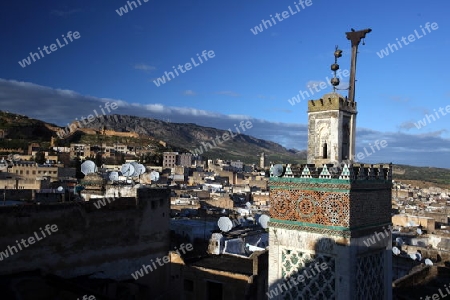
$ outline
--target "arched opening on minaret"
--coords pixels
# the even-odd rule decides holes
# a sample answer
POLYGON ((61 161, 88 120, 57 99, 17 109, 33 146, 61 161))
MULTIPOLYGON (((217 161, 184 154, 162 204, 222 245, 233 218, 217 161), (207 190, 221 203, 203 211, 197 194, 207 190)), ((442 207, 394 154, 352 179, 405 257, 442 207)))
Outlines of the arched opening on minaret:
POLYGON ((342 139, 341 158, 342 160, 346 160, 350 158, 350 149, 351 145, 350 134, 350 127, 351 121, 349 116, 344 116, 343 120, 342 135, 342 139))
POLYGON ((323 154, 322 158, 325 159, 327 159, 327 144, 325 141, 322 148, 323 152, 323 154))

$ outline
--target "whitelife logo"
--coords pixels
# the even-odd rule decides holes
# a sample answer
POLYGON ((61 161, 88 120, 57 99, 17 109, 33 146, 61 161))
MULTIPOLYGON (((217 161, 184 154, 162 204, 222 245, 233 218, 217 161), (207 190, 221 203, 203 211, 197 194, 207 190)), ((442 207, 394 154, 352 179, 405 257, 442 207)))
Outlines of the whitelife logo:
MULTIPOLYGON (((148 269, 151 272, 157 269, 157 266, 153 260, 152 258, 151 260, 151 264, 153 265, 142 265, 142 269, 138 270, 131 274, 132 277, 136 280, 137 280, 147 274, 149 274, 149 273, 148 269)), ((178 251, 182 251, 184 255, 185 253, 186 255, 186 251, 192 251, 193 249, 193 245, 189 243, 185 245, 184 243, 180 245, 179 249, 176 248, 178 247, 174 247, 176 253, 180 256, 181 256, 180 252, 178 251)), ((156 261, 160 267, 170 262, 170 257, 165 255, 162 259, 157 257, 156 261)))
MULTIPOLYGON (((417 31, 418 30, 414 30, 414 34, 409 34, 407 38, 406 37, 402 36, 400 40, 396 38, 397 43, 400 48, 402 48, 402 43, 399 41, 401 40, 405 46, 408 45, 413 42, 416 41, 416 38, 419 39, 427 35, 427 33, 424 28, 420 25, 421 30, 423 34, 424 35, 420 35, 417 31), (405 40, 408 39, 409 43, 405 40)), ((399 49, 395 43, 393 44, 388 43, 387 47, 383 49, 378 52, 376 52, 379 57, 383 58, 389 55, 389 54, 399 50, 399 49)), ((429 34, 431 32, 430 27, 432 30, 436 30, 439 28, 437 23, 435 22, 432 23, 428 22, 424 25, 429 34)))
POLYGON ((384 240, 389 237, 390 237, 390 233, 392 230, 392 226, 388 226, 387 230, 383 225, 384 232, 376 232, 370 237, 369 237, 365 240, 362 242, 368 247, 372 246, 370 245, 375 245, 378 240, 378 242, 384 240), (380 238, 381 235, 381 240, 380 238))
POLYGON ((275 288, 270 290, 266 293, 269 299, 271 299, 278 296, 278 295, 282 295, 284 292, 283 288, 287 291, 293 287, 305 281, 305 278, 310 279, 314 276, 315 276, 322 271, 323 271, 329 268, 328 264, 324 262, 319 265, 319 263, 315 262, 314 266, 316 271, 315 273, 312 264, 309 268, 308 266, 310 274, 308 274, 308 270, 306 268, 303 272, 303 276, 301 274, 296 277, 288 277, 288 278, 284 284, 279 283, 275 288), (286 286, 286 282, 287 284, 289 286, 286 286))
MULTIPOLYGON (((183 65, 179 64, 177 68, 173 66, 174 71, 177 76, 179 76, 177 69, 182 73, 186 73, 188 71, 192 69, 192 65, 195 67, 200 66, 203 62, 203 61, 199 54, 197 52, 197 57, 200 63, 198 64, 192 57, 191 60, 192 64, 190 62, 185 63, 184 66, 185 70, 183 70, 183 65)), ((175 79, 175 75, 170 71, 168 72, 166 71, 163 76, 153 81, 156 86, 158 87, 162 84, 166 84, 166 77, 168 82, 172 79, 175 79), (170 74, 172 78, 169 77, 170 74)), ((205 61, 207 61, 209 56, 209 58, 214 58, 215 54, 213 50, 208 50, 210 51, 203 50, 202 54, 201 55, 205 61)))
MULTIPOLYGON (((82 115, 79 121, 77 117, 76 119, 77 120, 72 123, 67 125, 65 128, 58 130, 57 134, 59 138, 63 139, 66 136, 71 132, 76 130, 78 128, 82 128, 83 126, 81 122, 83 122, 84 126, 85 126, 92 122, 97 118, 95 117, 99 117, 104 116, 102 117, 106 120, 107 118, 106 113, 101 105, 99 107, 101 108, 102 116, 98 114, 96 109, 93 110, 94 114, 89 114, 86 118, 82 115)), ((118 108, 118 104, 115 102, 109 103, 111 102, 107 102, 104 104, 104 108, 110 113, 112 108, 112 110, 114 110, 118 108)), ((113 116, 115 117, 115 121, 117 122, 117 116, 113 116)))
MULTIPOLYGON (((207 151, 217 147, 220 147, 218 146, 231 138, 232 139, 241 133, 238 127, 234 124, 237 134, 233 134, 233 133, 230 128, 228 129, 229 133, 229 134, 226 132, 221 135, 223 136, 218 136, 217 135, 215 139, 211 139, 212 144, 208 142, 202 142, 202 146, 198 147, 191 152, 196 155, 200 155, 207 151), (222 137, 223 141, 219 139, 222 137), (217 145, 216 143, 217 140, 217 145)), ((243 130, 241 131, 245 132, 245 128, 249 129, 253 127, 253 124, 249 121, 241 121, 239 127, 243 130)))
MULTIPOLYGON (((434 110, 435 116, 431 114, 430 115, 426 114, 425 118, 424 118, 416 123, 414 123, 417 129, 422 129, 420 128, 427 126, 427 120, 429 125, 433 120, 433 122, 437 120, 435 118, 440 119, 440 117, 435 108, 434 110)), ((445 109, 447 111, 445 112, 444 113, 444 108, 440 107, 438 110, 441 114, 442 116, 446 116, 448 112, 449 114, 450 112, 450 105, 447 105, 445 109)))
POLYGON ((56 51, 59 49, 64 47, 70 43, 67 40, 68 39, 72 42, 77 39, 81 37, 79 32, 75 31, 73 34, 70 30, 67 34, 67 39, 66 38, 66 36, 62 35, 65 44, 62 44, 59 39, 59 38, 56 39, 57 45, 55 44, 51 44, 49 48, 45 45, 44 44, 43 50, 39 47, 38 48, 39 53, 35 53, 31 52, 29 56, 21 61, 18 62, 21 67, 24 68, 32 63, 31 60, 35 61, 40 59, 44 57, 44 55, 43 51, 44 50, 46 54, 51 54, 51 53, 56 51), (50 49, 51 51, 47 50, 50 49), (57 46, 58 44, 59 48, 57 46))
MULTIPOLYGON (((41 231, 41 235, 38 234, 38 232, 34 232, 34 237, 30 235, 27 240, 23 239, 22 238, 20 242, 16 240, 17 246, 12 246, 8 245, 7 249, 5 251, 1 252, 0 253, 0 261, 9 257, 9 255, 13 255, 19 251, 20 250, 23 250, 22 247, 26 248, 33 244, 37 241, 39 241, 43 239, 47 236, 43 229, 39 228, 41 231), (18 246, 19 250, 17 249, 18 246), (12 251, 14 250, 15 252, 12 251)), ((45 230, 49 236, 53 233, 57 232, 58 228, 56 224, 51 225, 47 224, 45 227, 45 230)))
POLYGON ((448 294, 443 293, 441 288, 438 289, 439 294, 436 293, 431 296, 431 297, 427 295, 425 298, 421 297, 420 296, 420 300, 424 299, 425 300, 439 300, 444 298, 450 295, 449 285, 448 287, 447 284, 444 284, 445 290, 448 294))
MULTIPOLYGON (((288 99, 288 101, 293 107, 296 103, 300 103, 303 98, 304 101, 305 100, 313 96, 316 91, 317 93, 327 88, 327 84, 331 87, 333 87, 330 80, 328 76, 326 78, 325 76, 325 81, 321 81, 320 83, 313 83, 312 85, 308 85, 309 90, 311 94, 310 94, 306 91, 299 90, 299 93, 295 96, 290 99, 288 99), (315 92, 312 89, 312 87, 315 91, 315 92), (318 87, 320 88, 318 91, 318 87), (301 96, 302 99, 300 99, 301 96)), ((336 77, 340 78, 342 81, 343 77, 348 77, 350 74, 349 70, 345 69, 346 70, 342 70, 338 69, 336 73, 336 77)), ((334 76, 334 72, 330 73, 334 76)))
POLYGON ((95 202, 93 202, 94 206, 98 209, 102 208, 102 207, 106 206, 107 202, 110 204, 111 202, 115 201, 115 198, 113 197, 105 197, 101 199, 100 199, 95 202))
MULTIPOLYGON (((298 3, 294 2, 295 7, 296 11, 291 8, 292 7, 288 5, 289 11, 284 11, 280 14, 281 13, 276 13, 275 16, 279 22, 280 22, 296 14, 301 11, 300 6, 299 8, 299 4, 303 10, 312 5, 312 0, 308 0, 304 1, 303 0, 299 0, 298 3), (281 16, 282 18, 279 17, 281 16)), ((272 22, 270 20, 266 20, 262 19, 260 24, 259 25, 252 28, 249 30, 255 35, 256 35, 263 32, 264 28, 267 29, 270 27, 277 24, 276 21, 272 15, 270 15, 272 22), (273 21, 273 25, 272 24, 273 21)))
POLYGON ((374 146, 369 142, 370 149, 372 150, 372 152, 368 152, 365 146, 363 149, 364 149, 364 153, 362 152, 358 152, 356 156, 359 162, 360 161, 370 156, 376 152, 376 151, 374 148, 374 147, 375 146, 378 151, 380 151, 382 147, 383 148, 384 148, 388 146, 388 144, 386 140, 380 140, 382 141, 376 140, 374 143, 374 146), (381 148, 380 147, 381 145, 381 148))
MULTIPOLYGON (((117 10, 116 11, 119 16, 123 16, 121 15, 128 13, 128 8, 129 7, 131 12, 135 7, 136 9, 138 6, 136 3, 136 2, 137 1, 139 4, 140 7, 142 5, 141 0, 139 0, 133 1, 127 1, 127 3, 128 4, 122 7, 121 7, 117 10), (133 3, 134 7, 134 8, 132 6, 133 3), (127 5, 129 6, 127 7, 127 5)), ((142 0, 145 3, 149 1, 150 0, 142 0)))

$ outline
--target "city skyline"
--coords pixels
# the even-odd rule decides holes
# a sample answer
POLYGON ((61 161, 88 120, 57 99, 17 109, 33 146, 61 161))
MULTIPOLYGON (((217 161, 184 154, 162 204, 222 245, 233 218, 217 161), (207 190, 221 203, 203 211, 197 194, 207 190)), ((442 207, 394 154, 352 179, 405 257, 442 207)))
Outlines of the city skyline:
MULTIPOLYGON (((376 140, 386 140, 389 146, 371 156, 369 162, 391 161, 401 164, 450 168, 450 156, 447 108, 450 103, 450 91, 445 82, 445 46, 449 44, 449 22, 444 13, 450 4, 409 1, 407 7, 399 3, 375 2, 362 6, 357 1, 349 0, 335 6, 314 0, 296 4, 292 1, 247 3, 238 2, 212 3, 197 0, 159 3, 141 0, 141 5, 128 5, 127 1, 102 4, 81 1, 76 3, 48 1, 43 4, 24 1, 9 4, 2 13, 0 34, 10 43, 1 49, 0 92, 1 110, 22 114, 62 126, 83 115, 87 115, 106 102, 118 102, 115 114, 143 116, 180 123, 194 123, 226 130, 242 120, 250 120, 254 126, 250 134, 255 137, 276 142, 288 148, 305 149, 307 144, 306 99, 300 91, 316 91, 310 98, 316 99, 333 90, 324 79, 329 78, 335 44, 343 50, 343 56, 339 61, 341 70, 350 69, 350 43, 345 37, 346 30, 369 28, 373 30, 359 48, 356 93, 358 105, 356 152, 361 152, 376 140), (196 67, 157 86, 154 81, 195 59, 196 67), (19 62, 40 50, 49 45, 51 52, 23 67, 19 62), (214 53, 214 58, 199 64, 202 51, 214 53), (63 44, 70 31, 84 38, 63 44), (266 26, 257 35, 251 30, 262 24, 266 26), (127 5, 129 11, 120 15, 116 10, 127 5), (57 38, 64 46, 51 49, 57 38), (28 16, 25 21, 17 17, 24 13, 28 16), (298 95, 299 102, 288 102, 298 95)), ((348 80, 344 75, 341 81, 344 89, 348 80)), ((347 90, 338 90, 345 97, 347 90)))

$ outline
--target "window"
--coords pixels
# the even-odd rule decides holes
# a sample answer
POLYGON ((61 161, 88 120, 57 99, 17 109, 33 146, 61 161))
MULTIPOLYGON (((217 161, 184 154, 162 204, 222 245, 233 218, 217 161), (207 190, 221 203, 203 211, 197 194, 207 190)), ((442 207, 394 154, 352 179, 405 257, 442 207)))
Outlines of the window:
POLYGON ((323 159, 327 159, 327 144, 326 141, 323 145, 323 159))
POLYGON ((163 206, 164 204, 164 199, 160 199, 159 202, 160 200, 160 206, 163 206))
POLYGON ((152 209, 156 209, 157 205, 156 201, 151 201, 151 207, 152 209))
POLYGON ((222 297, 223 291, 223 284, 221 283, 209 281, 207 281, 207 295, 206 299, 209 300, 221 300, 224 298, 222 297))
POLYGON ((33 169, 32 174, 35 175, 36 173, 35 169, 34 171, 33 169))

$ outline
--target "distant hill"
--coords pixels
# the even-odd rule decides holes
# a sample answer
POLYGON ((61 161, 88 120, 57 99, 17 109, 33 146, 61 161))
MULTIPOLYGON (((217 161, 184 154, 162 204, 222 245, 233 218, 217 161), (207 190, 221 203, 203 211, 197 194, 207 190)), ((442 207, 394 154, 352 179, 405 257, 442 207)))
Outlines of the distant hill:
MULTIPOLYGON (((223 136, 227 131, 209 127, 205 127, 190 123, 172 123, 154 119, 123 115, 114 115, 107 119, 99 118, 89 124, 88 128, 81 128, 72 133, 65 139, 58 143, 67 145, 71 142, 80 142, 93 143, 101 141, 108 142, 121 142, 146 146, 159 152, 164 151, 190 151, 194 152, 204 143, 212 143, 212 139, 218 136, 223 136), (159 141, 163 141, 164 147, 160 145, 159 141), (101 135, 105 128, 106 135, 101 135)), ((262 151, 266 154, 266 166, 269 161, 280 163, 305 163, 306 157, 306 151, 287 149, 276 143, 256 138, 248 135, 240 134, 231 139, 220 144, 212 149, 204 151, 203 155, 209 158, 217 158, 239 160, 249 163, 259 163, 259 156, 262 151)), ((15 148, 19 145, 24 149, 31 142, 38 142, 43 143, 44 147, 50 145, 50 137, 57 137, 56 133, 61 127, 38 120, 32 119, 26 116, 0 111, 0 130, 4 131, 6 135, 5 139, 0 139, 0 148, 15 148)), ((430 167, 419 167, 404 165, 394 165, 393 179, 397 181, 401 181, 418 186, 427 186, 431 184, 444 188, 450 188, 450 169, 446 169, 430 167)))
POLYGON ((0 139, 0 148, 20 148, 25 149, 30 142, 50 142, 50 138, 55 135, 55 131, 59 128, 57 125, 44 122, 36 119, 32 119, 27 116, 6 112, 0 110, 0 130, 5 137, 5 139, 0 139))
POLYGON ((414 186, 425 187, 429 187, 431 182, 435 186, 450 189, 450 169, 439 168, 431 167, 418 167, 406 165, 394 165, 393 176, 394 180, 403 182, 408 183, 414 186))
POLYGON ((108 119, 98 118, 89 124, 89 127, 99 131, 104 128, 118 132, 133 132, 143 136, 148 136, 158 140, 162 140, 172 145, 183 148, 190 152, 196 152, 203 151, 202 155, 209 158, 238 159, 245 162, 252 163, 259 163, 259 156, 263 151, 266 156, 266 165, 268 161, 290 163, 304 163, 306 159, 306 151, 289 150, 274 142, 263 140, 244 134, 240 134, 226 141, 220 140, 221 144, 216 141, 215 147, 213 141, 217 136, 221 136, 229 131, 209 127, 205 127, 190 123, 174 123, 148 118, 124 115, 114 115, 108 119), (208 147, 206 152, 202 143, 213 145, 212 149, 208 147))
MULTIPOLYGON (((104 142, 121 142, 135 145, 140 143, 142 147, 151 144, 149 148, 158 148, 158 151, 171 151, 192 152, 200 154, 208 158, 217 158, 239 160, 248 163, 254 163, 259 164, 259 156, 263 151, 266 156, 266 165, 271 161, 275 163, 304 163, 306 159, 306 151, 289 150, 276 143, 256 138, 248 135, 240 134, 220 143, 213 144, 213 139, 229 132, 224 130, 208 127, 204 127, 191 123, 172 123, 154 119, 123 115, 112 115, 105 119, 100 117, 91 122, 84 128, 78 128, 64 136, 64 140, 56 141, 60 145, 68 145, 72 142, 83 142, 87 143, 104 142), (160 140, 168 145, 162 148, 154 145, 160 140), (203 146, 201 142, 211 144, 213 148, 203 146)), ((43 142, 48 148, 51 136, 57 138, 57 132, 68 129, 24 116, 0 111, 0 130, 5 130, 6 138, 0 140, 0 148, 25 148, 29 142, 43 142)))

